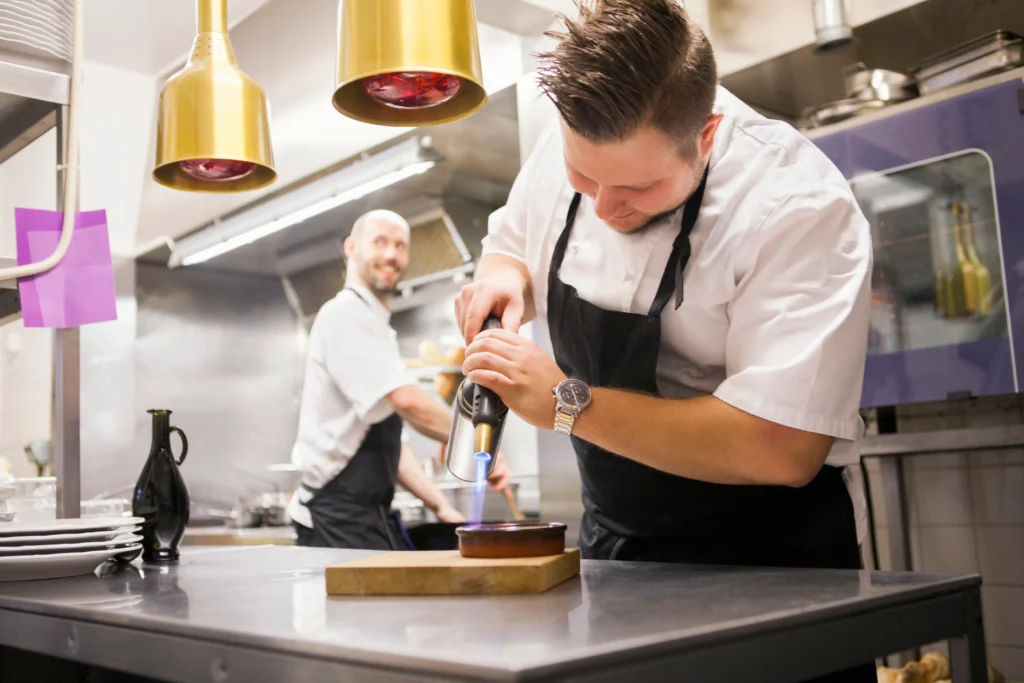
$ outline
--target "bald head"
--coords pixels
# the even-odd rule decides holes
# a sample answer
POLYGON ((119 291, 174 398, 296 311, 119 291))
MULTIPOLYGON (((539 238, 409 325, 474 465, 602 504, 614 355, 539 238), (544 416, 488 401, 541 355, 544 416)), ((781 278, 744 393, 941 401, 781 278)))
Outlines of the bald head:
POLYGON ((373 210, 362 215, 354 222, 350 235, 345 239, 344 250, 348 263, 346 280, 350 283, 358 284, 372 291, 379 297, 384 298, 393 293, 408 264, 408 249, 410 238, 410 227, 407 221, 398 214, 387 210, 373 210))
POLYGON ((351 237, 358 242, 362 241, 367 235, 371 235, 382 226, 390 226, 403 230, 407 241, 410 235, 410 227, 407 221, 400 215, 392 211, 381 209, 367 212, 358 217, 354 223, 351 232, 351 237))

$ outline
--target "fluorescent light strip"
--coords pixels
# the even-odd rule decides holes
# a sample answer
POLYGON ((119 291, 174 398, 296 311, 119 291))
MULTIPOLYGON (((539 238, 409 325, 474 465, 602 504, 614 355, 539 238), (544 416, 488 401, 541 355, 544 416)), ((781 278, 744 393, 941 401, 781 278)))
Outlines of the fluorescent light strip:
POLYGON ((403 180, 426 172, 435 165, 436 161, 425 161, 410 165, 318 202, 206 248, 183 258, 182 265, 187 266, 199 264, 292 226, 300 223, 320 214, 403 180))

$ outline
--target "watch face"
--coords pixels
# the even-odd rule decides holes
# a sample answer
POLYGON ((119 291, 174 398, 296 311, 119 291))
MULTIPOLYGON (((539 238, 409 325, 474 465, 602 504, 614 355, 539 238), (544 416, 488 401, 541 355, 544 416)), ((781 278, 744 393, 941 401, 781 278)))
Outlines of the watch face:
POLYGON ((587 384, 579 380, 570 379, 560 384, 557 391, 558 398, 562 403, 572 407, 580 408, 586 406, 589 402, 591 398, 591 392, 587 384))

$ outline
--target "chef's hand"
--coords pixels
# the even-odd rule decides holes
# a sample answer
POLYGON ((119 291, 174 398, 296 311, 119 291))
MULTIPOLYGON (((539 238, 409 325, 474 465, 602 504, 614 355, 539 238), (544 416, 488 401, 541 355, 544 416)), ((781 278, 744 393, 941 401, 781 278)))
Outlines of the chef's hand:
POLYGON ((502 328, 517 333, 525 315, 525 305, 522 281, 512 274, 496 273, 464 287, 455 300, 455 310, 457 323, 467 344, 471 343, 482 328, 484 322, 492 313, 501 318, 502 328))
POLYGON ((499 451, 496 457, 494 466, 491 474, 487 479, 494 491, 500 492, 508 486, 511 478, 511 473, 507 465, 507 462, 503 454, 499 451))
POLYGON ((499 396, 508 408, 525 421, 538 428, 553 429, 555 409, 554 387, 566 378, 553 359, 533 342, 505 329, 482 331, 467 348, 463 370, 468 379, 493 391, 499 396))
POLYGON ((435 510, 435 514, 440 522, 449 523, 465 523, 467 520, 459 511, 449 504, 445 504, 445 505, 435 510))

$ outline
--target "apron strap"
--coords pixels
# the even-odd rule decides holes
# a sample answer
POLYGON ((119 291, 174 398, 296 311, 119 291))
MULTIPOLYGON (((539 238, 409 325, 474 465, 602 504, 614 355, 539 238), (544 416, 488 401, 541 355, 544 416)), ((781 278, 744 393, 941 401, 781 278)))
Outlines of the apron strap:
POLYGON ((352 287, 345 287, 342 289, 352 292, 358 299, 364 303, 364 305, 369 305, 369 303, 361 293, 352 287))
POLYGON ((674 241, 670 256, 656 295, 649 311, 650 316, 658 317, 675 291, 675 309, 678 309, 683 301, 683 273, 691 255, 691 248, 689 237, 696 224, 706 188, 710 164, 709 160, 700 183, 685 205, 679 233, 674 241))
POLYGON ((549 277, 557 277, 562 263, 575 219, 581 201, 582 195, 577 191, 573 197, 567 215, 564 228, 556 243, 549 268, 549 277))

